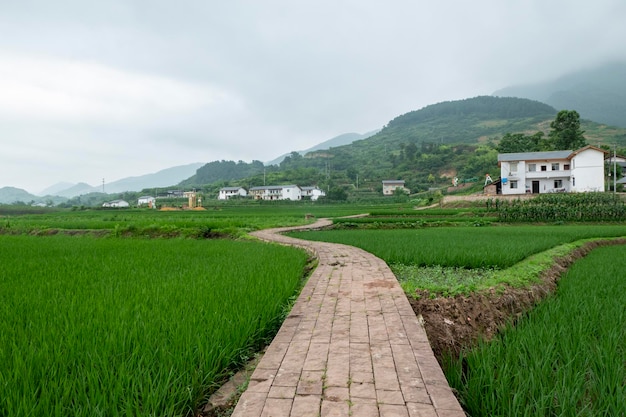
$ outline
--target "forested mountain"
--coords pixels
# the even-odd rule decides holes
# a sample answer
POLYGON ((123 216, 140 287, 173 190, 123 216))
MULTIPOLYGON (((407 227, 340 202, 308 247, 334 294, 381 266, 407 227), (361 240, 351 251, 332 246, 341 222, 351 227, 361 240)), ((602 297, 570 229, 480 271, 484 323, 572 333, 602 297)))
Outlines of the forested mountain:
POLYGON ((265 165, 259 161, 252 161, 250 164, 243 161, 236 162, 223 160, 221 161, 215 161, 205 164, 196 170, 196 174, 180 183, 181 186, 193 186, 205 184, 212 184, 218 182, 227 182, 233 180, 238 180, 264 173, 265 165))
POLYGON ((512 86, 493 92, 497 96, 509 96, 525 98, 536 100, 549 104, 558 110, 565 109, 576 109, 583 118, 614 126, 626 127, 626 62, 616 62, 566 75, 552 81, 529 85, 512 86))

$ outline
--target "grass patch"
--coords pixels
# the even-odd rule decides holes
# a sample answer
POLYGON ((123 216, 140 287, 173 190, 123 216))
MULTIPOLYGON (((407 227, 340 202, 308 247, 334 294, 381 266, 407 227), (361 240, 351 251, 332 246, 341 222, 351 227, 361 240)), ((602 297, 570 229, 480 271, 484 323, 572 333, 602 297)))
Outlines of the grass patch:
POLYGON ((397 278, 404 291, 408 296, 417 297, 417 290, 424 290, 430 293, 432 297, 439 296, 453 296, 457 294, 466 294, 475 290, 482 286, 484 282, 491 279, 493 271, 489 269, 468 269, 453 267, 432 266, 430 267, 418 267, 409 265, 393 264, 389 266, 397 278))

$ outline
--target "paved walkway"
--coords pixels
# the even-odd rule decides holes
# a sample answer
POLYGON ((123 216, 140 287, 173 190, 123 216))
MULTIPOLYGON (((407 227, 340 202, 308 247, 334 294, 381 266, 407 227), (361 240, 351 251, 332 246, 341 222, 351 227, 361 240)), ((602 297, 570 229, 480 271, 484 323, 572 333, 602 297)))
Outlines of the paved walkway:
MULTIPOLYGON (((242 395, 233 413, 232 417, 324 417, 337 416, 372 417, 465 417, 433 354, 423 327, 417 318, 394 275, 383 261, 360 249, 344 245, 299 240, 280 235, 281 231, 310 228, 306 227, 271 229, 253 233, 258 238, 306 248, 318 255, 319 263, 282 326, 252 375, 247 389, 242 395)), ((331 221, 319 220, 313 227, 328 225, 331 221)))

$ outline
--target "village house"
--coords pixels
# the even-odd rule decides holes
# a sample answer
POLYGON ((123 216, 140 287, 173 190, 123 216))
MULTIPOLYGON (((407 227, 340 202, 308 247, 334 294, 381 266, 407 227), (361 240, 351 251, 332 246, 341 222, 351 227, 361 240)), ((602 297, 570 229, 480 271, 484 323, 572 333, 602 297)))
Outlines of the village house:
POLYGON ((326 195, 324 191, 315 186, 307 186, 305 187, 301 187, 302 193, 302 197, 310 198, 312 202, 313 201, 316 201, 319 197, 323 197, 326 195))
POLYGON ((247 195, 247 191, 242 187, 224 187, 219 190, 218 199, 221 200, 227 200, 231 198, 232 197, 246 197, 247 195))
POLYGON ((103 203, 102 207, 113 208, 127 208, 130 206, 128 202, 120 199, 121 200, 115 200, 103 203))
POLYGON ((408 194, 410 193, 410 190, 405 187, 405 180, 382 180, 383 190, 383 195, 388 196, 393 195, 396 189, 400 189, 404 192, 408 194))
POLYGON ((581 192, 604 191, 604 162, 607 152, 594 146, 586 146, 575 151, 569 150, 559 151, 513 153, 498 154, 498 164, 501 170, 501 195, 510 195, 531 193, 533 194, 559 192, 581 192))
POLYGON ((156 198, 151 196, 142 196, 138 198, 138 204, 137 202, 138 207, 144 206, 145 205, 149 207, 150 208, 156 208, 156 198))
POLYGON ((279 186, 259 186, 250 188, 250 194, 254 199, 271 200, 290 200, 294 201, 301 200, 302 196, 302 189, 296 185, 283 185, 279 186))

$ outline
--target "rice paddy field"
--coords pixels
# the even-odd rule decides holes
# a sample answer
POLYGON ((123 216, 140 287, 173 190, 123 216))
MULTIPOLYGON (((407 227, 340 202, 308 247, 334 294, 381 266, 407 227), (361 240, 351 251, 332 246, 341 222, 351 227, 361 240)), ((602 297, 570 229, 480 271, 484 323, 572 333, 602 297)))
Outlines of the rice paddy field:
POLYGON ((596 249, 583 259, 576 262, 561 279, 557 296, 542 303, 519 321, 514 328, 509 327, 495 339, 450 361, 445 372, 451 385, 458 391, 463 405, 471 416, 626 416, 626 281, 623 276, 626 266, 624 246, 610 246, 596 249))
POLYGON ((199 237, 208 232, 233 236, 241 236, 250 231, 266 228, 297 225, 313 222, 316 218, 345 216, 373 211, 377 206, 340 204, 334 205, 302 204, 297 205, 293 204, 262 204, 247 206, 218 205, 208 206, 205 210, 163 211, 145 209, 111 210, 82 210, 72 211, 49 209, 41 209, 35 214, 30 210, 0 206, 0 234, 48 234, 53 231, 64 230, 106 233, 113 233, 117 235, 178 237, 177 236, 199 237))
POLYGON ((507 268, 532 255, 562 244, 589 238, 626 236, 626 225, 595 225, 581 225, 537 226, 523 225, 488 227, 474 227, 468 226, 386 230, 329 230, 293 232, 290 236, 313 240, 341 243, 359 247, 383 259, 389 264, 398 264, 422 267, 427 266, 453 267, 470 269, 483 268, 507 268))
MULTIPOLYGON (((499 416, 626 416, 626 279, 626 246, 618 245, 596 249, 587 257, 577 261, 561 280, 556 294, 523 317, 514 327, 510 326, 493 341, 481 343, 477 349, 464 351, 459 358, 447 358, 443 370, 467 413, 472 417, 499 416)), ((402 274, 418 276, 420 288, 451 288, 455 286, 476 290, 493 284, 493 277, 536 275, 542 268, 552 264, 554 256, 562 256, 581 242, 597 238, 626 237, 626 225, 592 225, 461 227, 385 230, 334 230, 291 233, 294 237, 348 244, 360 247, 382 258, 392 267, 402 284, 402 274)))
POLYGON ((189 416, 206 400, 206 396, 233 366, 241 365, 277 328, 288 304, 301 286, 307 255, 300 250, 250 241, 181 239, 96 238, 88 236, 57 236, 0 235, 0 416, 189 416))
MULTIPOLYGON (((192 416, 221 381, 272 337, 302 284, 309 256, 300 250, 257 242, 246 237, 247 232, 264 228, 305 224, 318 218, 373 213, 368 219, 340 219, 341 229, 292 233, 297 237, 356 245, 384 259, 399 277, 415 288, 433 285, 441 293, 479 289, 497 277, 534 274, 547 262, 586 239, 626 237, 624 223, 571 225, 488 225, 497 220, 488 209, 428 210, 417 213, 408 206, 305 205, 266 205, 252 207, 217 205, 202 211, 99 210, 20 212, 0 209, 0 416, 192 416)), ((449 361, 447 373, 471 415, 623 416, 625 376, 624 293, 624 245, 594 251, 563 279, 563 293, 571 281, 568 302, 540 320, 523 336, 503 336, 500 348, 489 344, 449 361), (566 331, 555 339, 549 323, 554 321, 566 331), (537 362, 538 369, 531 372, 529 363, 537 362), (548 338, 546 346, 536 339, 548 338)))

